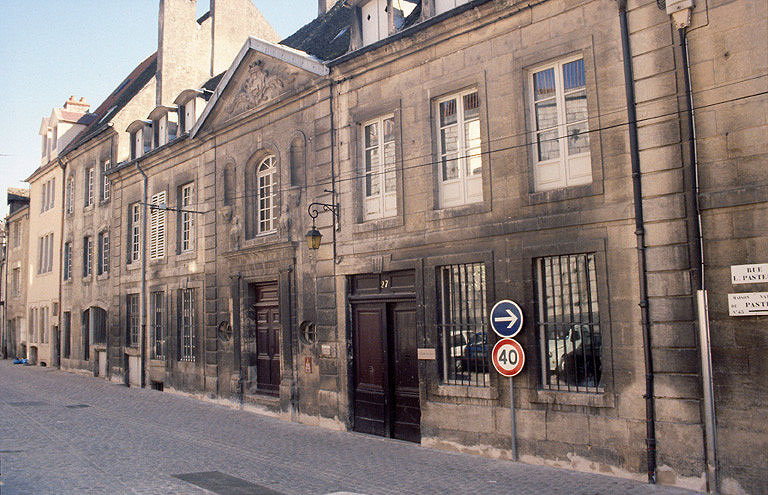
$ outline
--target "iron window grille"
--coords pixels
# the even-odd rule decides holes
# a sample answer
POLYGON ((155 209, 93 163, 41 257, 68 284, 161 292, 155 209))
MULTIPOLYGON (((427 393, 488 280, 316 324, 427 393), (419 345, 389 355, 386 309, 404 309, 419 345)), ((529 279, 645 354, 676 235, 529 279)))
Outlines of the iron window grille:
POLYGON ((476 386, 490 386, 488 352, 486 270, 484 263, 471 263, 443 266, 438 268, 438 300, 440 307, 438 318, 438 330, 440 339, 442 382, 450 384, 476 386))
POLYGON ((602 392, 601 340, 595 253, 553 256, 535 259, 537 298, 537 322, 541 360, 541 382, 543 387, 548 389, 595 393, 602 392))
POLYGON ((127 316, 128 330, 127 334, 128 340, 128 345, 131 347, 139 347, 140 339, 140 325, 139 302, 139 294, 127 294, 127 316))
POLYGON ((179 331, 180 335, 179 342, 181 347, 179 357, 180 361, 195 362, 195 323, 194 319, 195 313, 195 289, 181 289, 179 292, 180 305, 179 324, 179 331))
POLYGON ((152 335, 152 357, 155 359, 165 359, 165 311, 164 292, 159 291, 151 293, 152 335))

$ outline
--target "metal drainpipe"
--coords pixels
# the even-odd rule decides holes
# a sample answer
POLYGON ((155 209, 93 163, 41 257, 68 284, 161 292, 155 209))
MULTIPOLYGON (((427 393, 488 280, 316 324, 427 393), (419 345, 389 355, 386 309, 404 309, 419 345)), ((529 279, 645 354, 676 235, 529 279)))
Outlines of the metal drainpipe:
MULTIPOLYGON (((61 212, 62 212, 60 224, 60 246, 59 253, 63 255, 64 233, 64 221, 66 198, 66 184, 68 161, 66 158, 60 158, 58 161, 63 173, 62 176, 62 190, 61 201, 62 207, 61 212)), ((58 355, 56 361, 56 367, 61 369, 61 352, 62 344, 61 340, 62 332, 62 322, 63 308, 62 301, 63 297, 62 294, 63 282, 61 274, 63 268, 60 263, 59 277, 58 316, 58 339, 57 337, 58 345, 56 351, 58 355)), ((63 260, 60 256, 60 262, 63 260)))
POLYGON ((710 493, 719 493, 719 473, 717 455, 716 415, 715 411, 709 329, 709 322, 705 276, 701 213, 698 202, 699 189, 698 158, 693 97, 690 75, 690 66, 686 27, 678 29, 683 66, 683 71, 686 96, 686 107, 688 124, 690 135, 689 140, 690 191, 688 195, 688 205, 690 220, 695 233, 692 255, 694 285, 697 289, 697 306, 699 325, 700 348, 702 364, 702 382, 704 405, 705 452, 707 464, 708 486, 710 493))
POLYGON ((654 379, 650 328, 651 324, 648 305, 644 223, 643 214, 641 176, 637 130, 637 121, 633 80, 633 74, 626 9, 626 0, 619 0, 618 5, 621 33, 628 121, 633 188, 633 193, 638 259, 641 318, 644 355, 646 390, 644 396, 646 404, 646 435, 648 478, 649 483, 655 484, 657 480, 655 420, 654 399, 654 379))
POLYGON ((140 347, 141 345, 140 356, 141 375, 140 384, 141 388, 145 388, 146 384, 146 320, 146 300, 147 242, 147 226, 148 200, 148 178, 145 172, 141 168, 137 161, 135 164, 138 171, 143 176, 143 203, 142 226, 141 282, 141 297, 140 312, 141 330, 140 347))

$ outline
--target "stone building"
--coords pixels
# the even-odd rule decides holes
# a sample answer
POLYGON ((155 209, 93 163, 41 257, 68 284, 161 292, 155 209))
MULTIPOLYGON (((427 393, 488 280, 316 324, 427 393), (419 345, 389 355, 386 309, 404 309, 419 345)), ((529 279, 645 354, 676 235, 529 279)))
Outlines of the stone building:
MULTIPOLYGON (((61 248, 62 258, 62 367, 87 370, 101 376, 111 376, 108 362, 122 371, 124 359, 136 359, 139 353, 129 346, 129 357, 118 351, 108 357, 107 348, 116 344, 109 341, 108 325, 117 330, 123 320, 118 303, 120 290, 124 290, 120 247, 124 244, 111 233, 120 229, 122 191, 111 184, 108 171, 116 165, 173 141, 185 132, 183 124, 203 109, 195 110, 193 104, 187 104, 188 115, 179 115, 174 99, 189 88, 199 88, 205 81, 226 68, 248 34, 255 33, 267 39, 275 39, 276 35, 258 10, 247 0, 212 3, 210 11, 196 19, 196 0, 161 0, 159 9, 158 50, 135 68, 93 113, 94 121, 61 154, 60 158, 65 167, 64 236, 61 248)), ((122 374, 113 378, 123 380, 122 374)))
POLYGON ((2 280, 5 305, 4 323, 5 335, 3 342, 4 346, 4 355, 10 358, 22 358, 27 357, 27 318, 26 299, 28 279, 28 262, 29 218, 29 190, 23 189, 9 188, 7 192, 7 199, 9 207, 9 213, 5 220, 6 234, 6 242, 5 263, 6 277, 2 280))
POLYGON ((768 15, 764 4, 745 1, 708 3, 635 1, 350 0, 333 4, 320 0, 319 17, 280 43, 248 37, 226 71, 177 84, 155 83, 155 105, 133 118, 107 173, 111 188, 108 218, 110 245, 106 334, 107 376, 128 383, 234 401, 248 408, 307 423, 414 441, 427 445, 724 493, 765 493, 767 432, 758 419, 767 406, 765 316, 731 317, 729 293, 759 301, 761 278, 732 279, 730 266, 765 263, 766 109, 768 15), (512 379, 501 378, 487 357, 498 338, 489 325, 491 308, 501 299, 516 300, 525 318, 518 339, 526 355, 523 371, 512 379), (307 232, 322 236, 317 250, 304 244, 307 232), (698 294, 709 295, 708 307, 696 305, 698 294))

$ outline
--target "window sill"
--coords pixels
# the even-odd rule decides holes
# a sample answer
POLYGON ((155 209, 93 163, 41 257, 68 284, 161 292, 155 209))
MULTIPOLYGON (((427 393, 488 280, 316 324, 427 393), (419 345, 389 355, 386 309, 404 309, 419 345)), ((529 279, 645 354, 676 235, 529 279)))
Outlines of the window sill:
POLYGON ((260 247, 281 242, 280 236, 277 230, 272 232, 257 235, 249 239, 245 239, 241 246, 240 250, 244 250, 256 247, 260 247))
POLYGON ((83 211, 85 212, 89 212, 94 210, 94 204, 89 204, 91 205, 84 206, 83 211))
POLYGON ((432 210, 426 212, 426 219, 429 221, 439 221, 447 219, 490 212, 491 208, 490 203, 486 201, 472 203, 463 205, 455 206, 432 210))
POLYGON ((109 273, 107 272, 104 273, 96 276, 96 281, 101 281, 108 280, 109 278, 109 273))
POLYGON ((133 270, 137 270, 141 268, 141 260, 137 260, 127 264, 127 270, 131 271, 133 270))
POLYGON ((92 275, 89 275, 82 278, 82 283, 85 284, 89 284, 91 283, 93 279, 92 275))
POLYGON ((197 258, 197 252, 194 250, 187 250, 189 251, 184 251, 177 254, 175 258, 179 261, 182 261, 193 260, 197 258))
POLYGON ((395 228, 403 225, 403 221, 402 216, 394 216, 390 217, 366 220, 361 223, 353 224, 353 233, 357 234, 386 229, 395 228))
POLYGON ((473 398, 490 400, 497 399, 498 395, 498 391, 495 387, 487 386, 489 387, 470 386, 439 384, 436 389, 435 394, 439 396, 463 398, 473 398))
POLYGON ((547 404, 555 404, 584 406, 600 408, 614 408, 616 407, 614 394, 603 392, 576 392, 552 390, 531 390, 531 402, 547 404))
POLYGON ((150 259, 149 262, 149 266, 152 267, 152 266, 165 265, 167 264, 167 257, 164 256, 164 257, 156 259, 150 259))
POLYGON ((543 191, 533 192, 529 193, 528 198, 529 204, 537 204, 551 202, 555 202, 585 197, 598 195, 602 193, 601 182, 592 182, 592 183, 543 191))
POLYGON ((141 352, 139 347, 124 346, 124 353, 127 355, 131 356, 136 357, 140 356, 141 352))
POLYGON ((109 204, 110 203, 110 199, 108 198, 109 199, 104 199, 99 201, 99 206, 105 206, 109 204))

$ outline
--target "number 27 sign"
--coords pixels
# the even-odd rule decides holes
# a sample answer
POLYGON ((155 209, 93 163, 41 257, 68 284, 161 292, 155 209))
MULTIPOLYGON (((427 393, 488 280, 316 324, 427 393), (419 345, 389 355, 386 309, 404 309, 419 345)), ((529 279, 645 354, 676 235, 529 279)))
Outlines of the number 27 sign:
POLYGON ((494 347, 492 353, 492 361, 494 366, 499 373, 504 376, 511 377, 515 376, 522 371, 525 361, 525 356, 521 345, 514 339, 507 338, 498 341, 494 347))

